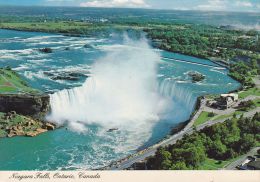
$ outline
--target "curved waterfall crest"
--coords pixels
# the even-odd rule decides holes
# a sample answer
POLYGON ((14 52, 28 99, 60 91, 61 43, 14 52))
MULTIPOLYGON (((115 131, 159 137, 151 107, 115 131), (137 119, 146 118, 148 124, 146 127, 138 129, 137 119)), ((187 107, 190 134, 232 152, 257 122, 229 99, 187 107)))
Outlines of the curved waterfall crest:
POLYGON ((182 85, 179 84, 174 80, 168 78, 164 78, 159 84, 158 88, 161 95, 165 97, 168 97, 183 104, 189 108, 194 104, 194 98, 193 94, 194 94, 191 90, 187 89, 182 85))
POLYGON ((157 65, 160 60, 160 55, 150 48, 146 40, 133 41, 127 40, 124 45, 116 50, 109 51, 106 56, 96 61, 92 66, 92 76, 86 80, 82 86, 67 90, 63 90, 50 95, 51 101, 51 106, 52 110, 49 118, 62 124, 66 122, 74 128, 84 128, 83 125, 86 124, 97 123, 105 126, 126 125, 129 129, 129 122, 134 123, 135 128, 144 123, 151 125, 160 118, 160 114, 165 112, 169 107, 169 102, 165 96, 161 95, 157 87, 158 83, 157 76, 157 65))
POLYGON ((120 126, 129 129, 140 130, 137 128, 145 124, 147 129, 152 127, 155 122, 160 120, 160 117, 164 117, 174 110, 174 103, 183 104, 187 106, 193 102, 192 98, 192 93, 180 86, 173 80, 169 79, 165 79, 160 82, 157 78, 157 65, 160 60, 160 56, 154 50, 150 48, 148 44, 145 40, 137 41, 130 41, 128 40, 120 49, 108 52, 106 56, 95 62, 92 66, 92 76, 88 78, 82 86, 66 90, 62 90, 50 95, 51 105, 52 111, 48 118, 61 124, 67 122, 70 127, 78 131, 85 131, 84 124, 89 124, 96 123, 106 127, 120 126), (128 123, 135 123, 130 125, 128 123))

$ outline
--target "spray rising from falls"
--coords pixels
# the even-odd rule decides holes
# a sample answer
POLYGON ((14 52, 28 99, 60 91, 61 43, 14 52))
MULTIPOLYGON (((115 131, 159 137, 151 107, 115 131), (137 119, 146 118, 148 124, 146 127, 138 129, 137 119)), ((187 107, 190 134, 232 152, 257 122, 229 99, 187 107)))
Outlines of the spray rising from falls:
POLYGON ((150 48, 146 40, 132 41, 127 40, 126 43, 116 50, 112 51, 110 50, 104 58, 96 61, 92 67, 92 75, 82 86, 73 89, 60 91, 51 95, 51 104, 52 112, 49 118, 60 123, 69 122, 67 124, 78 131, 85 129, 84 125, 87 124, 97 123, 103 126, 113 127, 114 126, 124 126, 128 127, 135 126, 135 129, 144 126, 148 123, 152 123, 159 120, 161 114, 167 110, 168 100, 159 93, 157 79, 157 64, 160 60, 160 56, 150 48))

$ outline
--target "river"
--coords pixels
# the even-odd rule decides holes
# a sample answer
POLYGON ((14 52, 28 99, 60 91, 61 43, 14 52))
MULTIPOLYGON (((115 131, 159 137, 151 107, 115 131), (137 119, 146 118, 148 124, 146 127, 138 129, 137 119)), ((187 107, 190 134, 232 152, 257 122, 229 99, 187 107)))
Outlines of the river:
MULTIPOLYGON (((109 124, 105 122, 89 122, 83 123, 86 131, 80 131, 66 127, 45 133, 33 138, 23 137, 5 138, 0 140, 0 170, 63 170, 92 169, 105 166, 114 161, 133 153, 137 150, 151 145, 157 142, 167 135, 175 125, 188 119, 192 112, 197 97, 206 94, 218 94, 228 92, 239 87, 239 83, 227 76, 227 70, 182 62, 173 61, 161 58, 155 61, 156 81, 158 93, 171 102, 170 108, 164 116, 150 122, 138 122, 125 120, 124 124, 116 122, 109 124), (188 71, 197 71, 206 76, 204 81, 197 83, 193 83, 188 75, 188 71), (106 131, 115 126, 118 130, 111 132, 106 131)), ((90 79, 98 74, 99 69, 93 68, 96 62, 116 50, 133 51, 134 44, 130 45, 126 44, 121 36, 111 34, 107 37, 71 37, 54 34, 5 30, 0 30, 0 67, 10 66, 15 70, 32 86, 48 93, 61 93, 58 91, 81 88, 90 79), (70 73, 80 73, 77 80, 71 80, 57 79, 57 76, 70 73), (48 47, 53 48, 53 53, 49 54, 41 53, 36 49, 48 47)), ((165 57, 213 65, 210 61, 184 55, 172 53, 161 50, 152 49, 156 58, 165 57)), ((115 86, 120 83, 119 89, 125 89, 127 77, 123 77, 131 70, 119 67, 118 71, 110 74, 117 73, 116 78, 109 75, 109 81, 115 86)), ((133 99, 132 103, 142 100, 141 104, 149 105, 154 98, 145 93, 136 95, 137 101, 133 99)), ((149 74, 144 74, 143 82, 139 84, 138 80, 130 83, 129 86, 138 85, 137 89, 131 91, 139 90, 145 82, 149 74)), ((144 50, 140 48, 137 52, 140 56, 140 61, 131 66, 132 70, 142 65, 142 58, 144 50)), ((100 120, 100 115, 104 116, 104 121, 109 115, 102 113, 94 113, 98 116, 91 121, 100 120)), ((67 98, 62 93, 57 97, 51 97, 55 100, 67 98)), ((71 109, 65 107, 59 110, 72 114, 71 109)), ((146 70, 136 69, 137 79, 139 73, 146 70)), ((128 98, 130 92, 122 98, 131 100, 132 97, 128 98)), ((102 107, 97 107, 96 111, 102 112, 102 107)), ((147 70, 155 68, 149 67, 146 61, 147 70)), ((133 105, 134 110, 141 105, 133 105)), ((73 90, 73 98, 79 98, 75 95, 73 90)), ((63 100, 64 107, 68 103, 63 100)), ((85 111, 90 115, 94 112, 85 111)), ((114 92, 108 89, 107 92, 114 92)), ((88 105, 92 110, 92 105, 88 105)))

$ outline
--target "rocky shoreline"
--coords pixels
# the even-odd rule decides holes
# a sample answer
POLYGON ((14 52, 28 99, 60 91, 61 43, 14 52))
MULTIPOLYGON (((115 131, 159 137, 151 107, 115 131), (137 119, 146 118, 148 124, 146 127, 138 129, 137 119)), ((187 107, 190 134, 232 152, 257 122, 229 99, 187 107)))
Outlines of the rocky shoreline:
POLYGON ((19 93, 17 94, 0 94, 0 138, 5 137, 24 136, 33 137, 45 132, 56 129, 57 126, 51 122, 45 121, 45 116, 50 110, 50 100, 49 95, 45 94, 25 94, 19 93))
POLYGON ((4 137, 25 136, 32 137, 36 136, 40 134, 48 131, 56 129, 56 125, 52 123, 43 121, 27 116, 20 115, 18 114, 14 111, 11 112, 5 113, 0 113, 0 138, 4 137))
POLYGON ((40 91, 30 87, 18 74, 9 67, 4 68, 0 68, 1 72, 0 73, 1 88, 0 93, 0 137, 29 136, 35 136, 39 134, 56 128, 56 125, 49 122, 45 121, 45 117, 50 111, 50 96, 40 91))

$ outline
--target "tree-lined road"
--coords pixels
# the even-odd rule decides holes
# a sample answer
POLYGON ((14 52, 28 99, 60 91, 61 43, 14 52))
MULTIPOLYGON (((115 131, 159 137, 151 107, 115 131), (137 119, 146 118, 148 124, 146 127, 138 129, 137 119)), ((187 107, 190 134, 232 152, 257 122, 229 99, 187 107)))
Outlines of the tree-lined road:
MULTIPOLYGON (((124 159, 109 167, 108 169, 113 170, 121 170, 126 169, 132 166, 134 163, 145 160, 147 157, 152 156, 153 156, 158 148, 161 147, 174 144, 177 140, 181 139, 185 134, 191 134, 193 131, 193 122, 190 122, 182 131, 159 143, 152 146, 135 154, 124 159)), ((198 126, 197 125, 197 130, 200 130, 206 127, 211 126, 218 123, 222 123, 228 119, 229 118, 224 118, 226 119, 222 119, 214 121, 209 121, 198 126)), ((243 114, 244 117, 252 117, 256 114, 254 113, 260 112, 260 107, 258 107, 254 109, 243 114)))
POLYGON ((231 163, 225 167, 225 170, 236 170, 236 168, 237 166, 242 164, 247 158, 247 156, 254 156, 260 148, 260 147, 255 147, 257 148, 254 148, 251 150, 246 154, 241 157, 237 160, 231 163))

